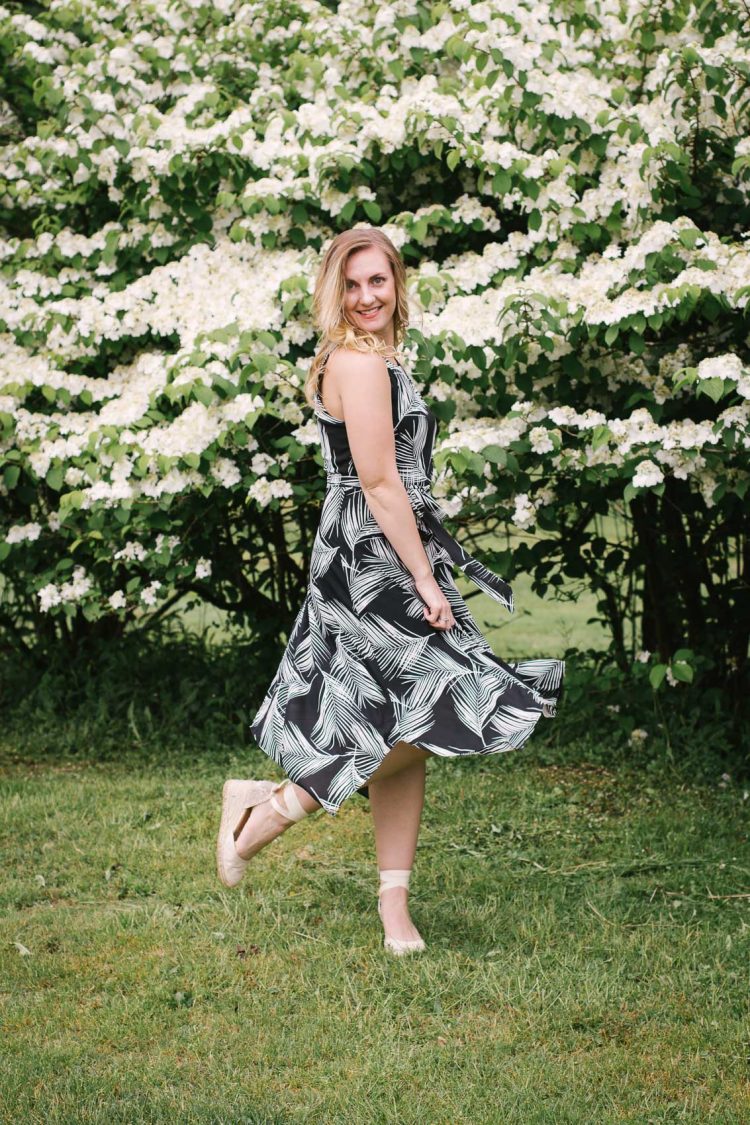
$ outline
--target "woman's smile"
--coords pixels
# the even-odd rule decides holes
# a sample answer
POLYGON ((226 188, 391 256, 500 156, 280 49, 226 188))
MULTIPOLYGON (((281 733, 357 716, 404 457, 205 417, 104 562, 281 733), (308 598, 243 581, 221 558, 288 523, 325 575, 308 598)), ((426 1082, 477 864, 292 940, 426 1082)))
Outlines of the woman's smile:
POLYGON ((381 310, 383 306, 377 306, 376 308, 369 310, 361 310, 359 315, 365 319, 370 320, 374 319, 381 310))

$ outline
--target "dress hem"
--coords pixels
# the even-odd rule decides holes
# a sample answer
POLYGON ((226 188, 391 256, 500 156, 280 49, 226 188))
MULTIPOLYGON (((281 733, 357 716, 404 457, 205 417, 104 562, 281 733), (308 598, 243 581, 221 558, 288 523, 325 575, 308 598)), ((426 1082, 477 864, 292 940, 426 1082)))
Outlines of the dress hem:
MULTIPOLYGON (((398 742, 405 742, 416 748, 428 751, 434 757, 453 758, 486 757, 521 749, 534 732, 540 718, 549 717, 543 709, 536 712, 529 712, 530 717, 524 732, 511 744, 507 744, 482 751, 452 751, 435 743, 400 737, 393 742, 375 769, 379 767, 386 755, 398 742)), ((263 745, 255 734, 260 749, 275 761, 291 780, 302 788, 314 798, 329 815, 336 816, 341 806, 352 796, 358 794, 369 801, 369 794, 361 791, 367 788, 372 773, 351 788, 343 795, 338 803, 322 797, 308 781, 307 785, 304 776, 296 777, 286 769, 279 757, 263 745)), ((554 701, 548 701, 550 706, 554 707, 554 701)))

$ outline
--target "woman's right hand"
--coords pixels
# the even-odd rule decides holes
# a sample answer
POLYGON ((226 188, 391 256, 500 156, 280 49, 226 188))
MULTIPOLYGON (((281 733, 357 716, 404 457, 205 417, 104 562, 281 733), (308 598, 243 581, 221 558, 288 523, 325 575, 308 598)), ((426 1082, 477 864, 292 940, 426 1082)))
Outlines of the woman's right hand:
POLYGON ((455 619, 448 601, 432 574, 415 581, 416 590, 421 598, 426 603, 424 609, 425 620, 434 627, 441 630, 446 630, 455 625, 455 619))

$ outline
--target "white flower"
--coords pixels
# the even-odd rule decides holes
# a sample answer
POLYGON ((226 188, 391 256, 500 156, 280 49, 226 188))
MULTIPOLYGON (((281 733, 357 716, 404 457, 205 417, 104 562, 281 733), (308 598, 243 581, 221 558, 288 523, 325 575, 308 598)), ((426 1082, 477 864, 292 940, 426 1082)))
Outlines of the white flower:
POLYGON ((633 486, 638 488, 642 487, 646 488, 655 486, 664 480, 664 475, 660 467, 650 460, 646 459, 640 463, 632 479, 633 486))
POLYGON ((247 494, 248 498, 255 500, 259 507, 263 508, 267 506, 273 497, 269 480, 264 477, 259 477, 252 485, 247 494))
POLYGON ((211 560, 204 558, 197 559, 195 570, 195 577, 198 579, 206 578, 210 576, 212 571, 212 565, 211 560))
POLYGON ((630 740, 633 742, 644 742, 648 737, 648 733, 645 729, 639 728, 634 728, 630 735, 630 740))
POLYGON ((141 600, 147 605, 153 606, 156 602, 157 598, 157 592, 162 584, 159 580, 154 580, 150 585, 144 588, 141 592, 141 600))
POLYGON ((40 601, 40 608, 42 612, 48 612, 51 607, 60 603, 61 599, 60 592, 57 586, 53 584, 47 584, 38 591, 38 597, 40 601))
POLYGON ((636 654, 635 659, 640 662, 645 663, 649 661, 651 654, 651 652, 647 650, 641 650, 636 654))
POLYGON ((270 490, 272 495, 276 497, 285 497, 293 495, 293 488, 290 482, 286 480, 278 479, 270 482, 270 490))
POLYGON ((515 496, 515 509, 512 518, 513 523, 523 530, 535 524, 536 512, 534 505, 529 499, 528 494, 522 493, 515 496))
POLYGON ((127 599, 124 590, 117 590, 108 598, 108 602, 112 609, 120 609, 125 607, 127 599))
POLYGON ((40 525, 36 521, 22 525, 15 525, 9 528, 6 538, 6 542, 10 544, 18 543, 25 540, 30 541, 36 540, 39 536, 42 530, 40 525))
POLYGON ((141 561, 147 556, 147 552, 143 545, 135 541, 127 541, 124 547, 114 553, 113 558, 117 560, 121 559, 125 559, 129 561, 141 561))
POLYGON ((166 546, 171 552, 179 544, 180 540, 178 536, 174 535, 168 536, 163 533, 158 533, 156 539, 155 545, 157 551, 161 551, 166 546))
POLYGON ((70 582, 64 583, 61 589, 61 595, 65 601, 73 601, 80 600, 91 588, 91 580, 86 574, 85 566, 78 566, 74 568, 72 578, 70 582))
POLYGON ((739 357, 731 352, 722 355, 705 358, 698 364, 697 371, 699 379, 718 378, 739 380, 743 372, 742 363, 739 357))
POLYGON ((221 484, 225 487, 231 487, 236 484, 241 480, 241 473, 235 462, 228 458, 224 457, 219 457, 212 466, 211 471, 212 476, 221 484))
POLYGON ((274 463, 274 458, 262 452, 255 454, 251 462, 251 470, 259 477, 266 473, 268 468, 274 463))
POLYGON ((37 595, 40 600, 40 607, 43 612, 47 612, 52 606, 65 602, 73 602, 78 601, 91 591, 92 582, 86 573, 85 567, 78 566, 74 568, 71 580, 58 586, 52 583, 48 584, 39 590, 37 595))
POLYGON ((554 444, 551 439, 549 432, 542 427, 534 427, 529 432, 529 438, 533 452, 539 454, 554 451, 554 444))

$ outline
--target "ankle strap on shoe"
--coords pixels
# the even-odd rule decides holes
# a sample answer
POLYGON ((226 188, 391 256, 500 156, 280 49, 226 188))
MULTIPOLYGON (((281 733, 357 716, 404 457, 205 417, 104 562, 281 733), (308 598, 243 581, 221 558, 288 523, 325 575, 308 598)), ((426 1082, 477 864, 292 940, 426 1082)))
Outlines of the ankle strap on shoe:
POLYGON ((274 790, 270 798, 270 805, 281 815, 293 822, 299 821, 308 815, 308 811, 304 809, 296 795, 292 782, 281 782, 274 790), (281 803, 276 795, 279 791, 283 797, 284 804, 281 803))
POLYGON ((382 891, 391 887, 402 886, 408 889, 409 885, 411 869, 382 869, 379 871, 380 879, 380 886, 379 890, 382 891))

